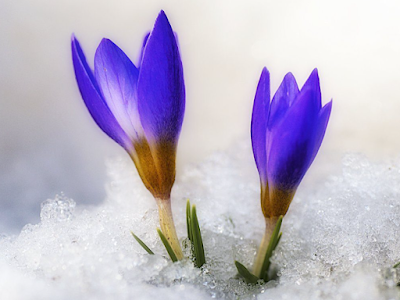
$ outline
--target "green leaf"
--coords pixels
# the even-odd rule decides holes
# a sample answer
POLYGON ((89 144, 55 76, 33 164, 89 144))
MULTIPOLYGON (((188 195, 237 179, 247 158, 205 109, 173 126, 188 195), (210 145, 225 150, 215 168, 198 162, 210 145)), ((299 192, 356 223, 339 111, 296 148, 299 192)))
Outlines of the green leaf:
POLYGON ((192 243, 193 241, 191 226, 191 220, 190 205, 190 201, 188 198, 186 208, 186 214, 187 232, 188 238, 192 243))
POLYGON ((276 241, 275 245, 273 247, 273 252, 275 250, 278 245, 282 235, 282 233, 280 232, 276 241))
POLYGON ((396 267, 400 266, 400 262, 396 263, 392 268, 398 268, 396 267))
POLYGON ((199 268, 205 264, 206 260, 205 261, 205 256, 201 233, 199 225, 197 216, 196 207, 194 204, 192 207, 190 222, 191 220, 191 226, 192 240, 194 248, 195 263, 198 268, 199 268))
POLYGON ((283 216, 280 216, 273 231, 268 247, 266 253, 260 275, 264 274, 263 278, 265 282, 268 282, 268 273, 270 265, 270 259, 274 250, 278 244, 281 236, 280 231, 283 216))
POLYGON ((168 241, 162 232, 158 227, 157 230, 157 231, 160 237, 160 238, 164 245, 172 261, 174 262, 178 261, 177 257, 168 241))
POLYGON ((190 201, 187 199, 186 212, 187 234, 192 246, 192 255, 193 255, 196 267, 200 268, 200 267, 204 265, 206 261, 205 258, 204 250, 201 233, 197 216, 196 205, 191 206, 190 201))
POLYGON ((148 254, 153 255, 154 255, 154 253, 142 240, 131 231, 131 233, 132 235, 139 244, 139 245, 143 247, 143 248, 148 254))
POLYGON ((235 261, 235 265, 237 269, 239 274, 244 278, 245 282, 249 284, 253 284, 257 282, 259 279, 259 278, 250 272, 244 265, 237 261, 235 261))

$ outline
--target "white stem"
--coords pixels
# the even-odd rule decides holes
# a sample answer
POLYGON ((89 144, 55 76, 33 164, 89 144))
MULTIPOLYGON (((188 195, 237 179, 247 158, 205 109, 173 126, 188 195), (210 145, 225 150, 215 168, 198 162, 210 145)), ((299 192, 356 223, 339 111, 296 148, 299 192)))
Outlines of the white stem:
POLYGON ((257 253, 253 268, 253 274, 261 278, 265 275, 261 274, 261 270, 264 263, 265 256, 271 239, 272 234, 276 225, 278 218, 279 217, 270 217, 272 218, 267 218, 265 219, 266 225, 265 232, 257 253))
POLYGON ((162 232, 168 241, 172 248, 178 260, 183 259, 183 255, 181 247, 177 236, 175 227, 173 219, 171 207, 171 203, 170 199, 156 199, 158 207, 160 223, 161 228, 162 232))

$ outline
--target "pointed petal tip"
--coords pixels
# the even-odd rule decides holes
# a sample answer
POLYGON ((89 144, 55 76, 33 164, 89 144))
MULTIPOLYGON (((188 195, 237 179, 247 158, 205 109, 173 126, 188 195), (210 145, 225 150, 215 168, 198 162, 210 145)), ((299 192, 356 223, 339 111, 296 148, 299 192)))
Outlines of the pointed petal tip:
POLYGON ((99 61, 99 59, 106 50, 108 45, 107 44, 107 40, 104 38, 103 37, 99 44, 95 52, 94 60, 95 62, 95 74, 96 72, 96 61, 99 61))
POLYGON ((258 93, 259 94, 260 93, 264 96, 262 97, 267 96, 268 98, 266 101, 269 103, 269 95, 270 94, 266 95, 267 91, 269 93, 270 78, 270 74, 267 68, 265 67, 264 67, 261 73, 260 78, 258 83, 256 93, 256 98, 258 93))
POLYGON ((71 48, 73 60, 75 60, 83 65, 85 69, 90 70, 90 68, 87 63, 86 60, 86 58, 83 51, 79 41, 78 40, 74 34, 72 34, 71 39, 71 48))
POLYGON ((269 74, 269 70, 264 66, 262 70, 262 74, 269 74))
POLYGON ((325 106, 329 105, 332 106, 333 100, 332 98, 325 106))
POLYGON ((149 36, 145 37, 145 41, 144 45, 145 47, 151 36, 158 35, 159 35, 165 39, 174 39, 176 44, 176 39, 170 23, 166 15, 163 10, 161 10, 155 21, 154 25, 150 33, 149 32, 149 36))
POLYGON ((76 61, 86 61, 86 59, 83 53, 83 51, 78 40, 74 34, 72 34, 71 39, 71 48, 73 60, 76 59, 78 60, 76 61))
POLYGON ((79 42, 74 33, 72 33, 71 36, 71 43, 73 51, 76 51, 77 48, 80 48, 80 46, 79 42))
POLYGON ((98 61, 100 56, 104 55, 106 53, 113 48, 114 44, 109 39, 103 38, 102 39, 99 44, 96 50, 95 55, 95 67, 96 65, 96 61, 98 61))
POLYGON ((309 77, 309 80, 310 78, 319 80, 318 69, 316 68, 314 68, 311 73, 309 77))
MULTIPOLYGON (((331 100, 322 107, 319 113, 319 117, 321 124, 324 124, 323 127, 326 128, 329 120, 330 118, 332 107, 332 100, 331 100)), ((321 141, 322 143, 322 140, 321 141)))
POLYGON ((316 106, 320 109, 321 109, 321 95, 320 82, 317 68, 313 69, 313 70, 301 89, 301 92, 308 90, 306 89, 311 89, 315 91, 315 95, 314 102, 316 106))
POLYGON ((290 80, 288 79, 293 80, 295 81, 295 78, 292 72, 289 72, 285 75, 284 80, 290 80))
POLYGON ((114 57, 115 54, 116 56, 116 52, 119 53, 121 52, 125 54, 113 41, 107 38, 102 38, 102 39, 99 45, 96 50, 95 57, 95 65, 97 64, 96 61, 98 62, 100 58, 100 57, 105 56, 109 58, 114 57))
POLYGON ((316 68, 314 68, 311 73, 306 82, 306 83, 309 82, 311 84, 320 86, 319 85, 319 78, 318 69, 316 68))
POLYGON ((322 109, 330 110, 329 111, 329 115, 332 108, 333 99, 332 98, 329 102, 324 105, 322 109))
POLYGON ((270 74, 267 68, 265 66, 262 70, 259 81, 260 82, 269 80, 270 74))
MULTIPOLYGON (((298 87, 297 82, 294 76, 291 72, 288 72, 285 76, 282 82, 282 84, 285 84, 292 87, 291 88, 290 95, 291 93, 294 97, 297 95, 298 91, 298 87)), ((293 99, 292 99, 291 102, 295 100, 293 99)))
POLYGON ((115 45, 110 39, 106 38, 102 38, 102 39, 99 44, 98 49, 101 45, 101 47, 113 46, 115 45))
POLYGON ((167 16, 164 11, 165 10, 161 10, 157 17, 155 24, 155 28, 159 22, 166 23, 169 25, 169 21, 167 16))
POLYGON ((141 49, 138 61, 138 67, 140 67, 141 66, 144 53, 145 48, 148 40, 151 33, 149 30, 145 35, 144 35, 141 49))

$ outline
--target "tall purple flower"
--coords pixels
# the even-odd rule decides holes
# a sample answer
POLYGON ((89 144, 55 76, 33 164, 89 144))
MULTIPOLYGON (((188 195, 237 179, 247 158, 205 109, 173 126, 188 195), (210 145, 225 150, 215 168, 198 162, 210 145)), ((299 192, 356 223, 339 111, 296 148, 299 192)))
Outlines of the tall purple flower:
MULTIPOLYGON (((260 177, 261 189, 261 206, 267 225, 265 243, 269 242, 269 237, 279 216, 285 215, 293 198, 297 188, 314 159, 321 145, 329 119, 332 105, 332 100, 322 108, 321 103, 321 93, 317 69, 314 69, 310 76, 300 91, 293 75, 289 72, 285 77, 270 103, 270 76, 268 70, 264 67, 256 92, 253 109, 251 132, 253 152, 260 177)), ((262 261, 264 249, 261 244, 259 254, 262 261)), ((256 276, 258 270, 256 260, 256 276)))
POLYGON ((165 14, 162 10, 156 20, 153 30, 145 37, 141 53, 139 66, 135 66, 123 51, 111 41, 107 39, 103 39, 97 49, 94 60, 94 73, 90 68, 77 39, 72 36, 72 55, 76 78, 82 97, 92 117, 99 127, 110 137, 125 149, 132 159, 145 186, 150 191, 157 201, 159 209, 161 227, 164 234, 170 242, 178 258, 182 258, 182 254, 173 223, 170 202, 170 194, 175 178, 175 160, 177 144, 183 120, 185 107, 185 92, 182 63, 174 33, 165 14))

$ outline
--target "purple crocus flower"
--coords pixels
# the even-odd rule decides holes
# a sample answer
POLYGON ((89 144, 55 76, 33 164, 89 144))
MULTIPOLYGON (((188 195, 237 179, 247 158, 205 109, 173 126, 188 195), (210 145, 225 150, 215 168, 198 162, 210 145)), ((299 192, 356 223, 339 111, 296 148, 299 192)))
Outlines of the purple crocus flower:
POLYGON ((285 215, 293 198, 297 188, 314 159, 321 145, 329 119, 332 105, 332 101, 321 108, 321 93, 317 69, 314 69, 310 76, 300 91, 293 75, 289 72, 285 77, 270 103, 270 76, 268 71, 265 67, 262 72, 255 96, 252 118, 251 132, 253 152, 260 177, 261 189, 261 206, 266 222, 266 230, 254 266, 254 274, 262 278, 261 270, 272 233, 279 216, 285 215))
POLYGON ((327 127, 332 105, 332 101, 321 108, 321 93, 317 69, 314 69, 310 76, 300 91, 293 75, 289 73, 285 76, 270 104, 270 81, 268 69, 264 68, 258 85, 254 102, 251 131, 253 151, 260 177, 262 193, 261 200, 263 213, 266 218, 285 215, 296 190, 315 157, 320 147, 327 127))
POLYGON ((183 120, 185 107, 185 92, 182 63, 174 33, 165 14, 162 10, 157 18, 153 29, 145 38, 142 48, 139 65, 135 66, 123 51, 111 41, 107 39, 103 39, 97 49, 94 60, 94 73, 90 68, 78 41, 73 35, 72 40, 72 55, 76 78, 82 97, 92 117, 97 124, 105 133, 126 150, 131 157, 145 186, 153 195, 156 199, 159 207, 161 225, 163 232, 171 243, 178 258, 182 255, 173 224, 170 203, 170 194, 175 178, 175 160, 177 144, 183 120))

